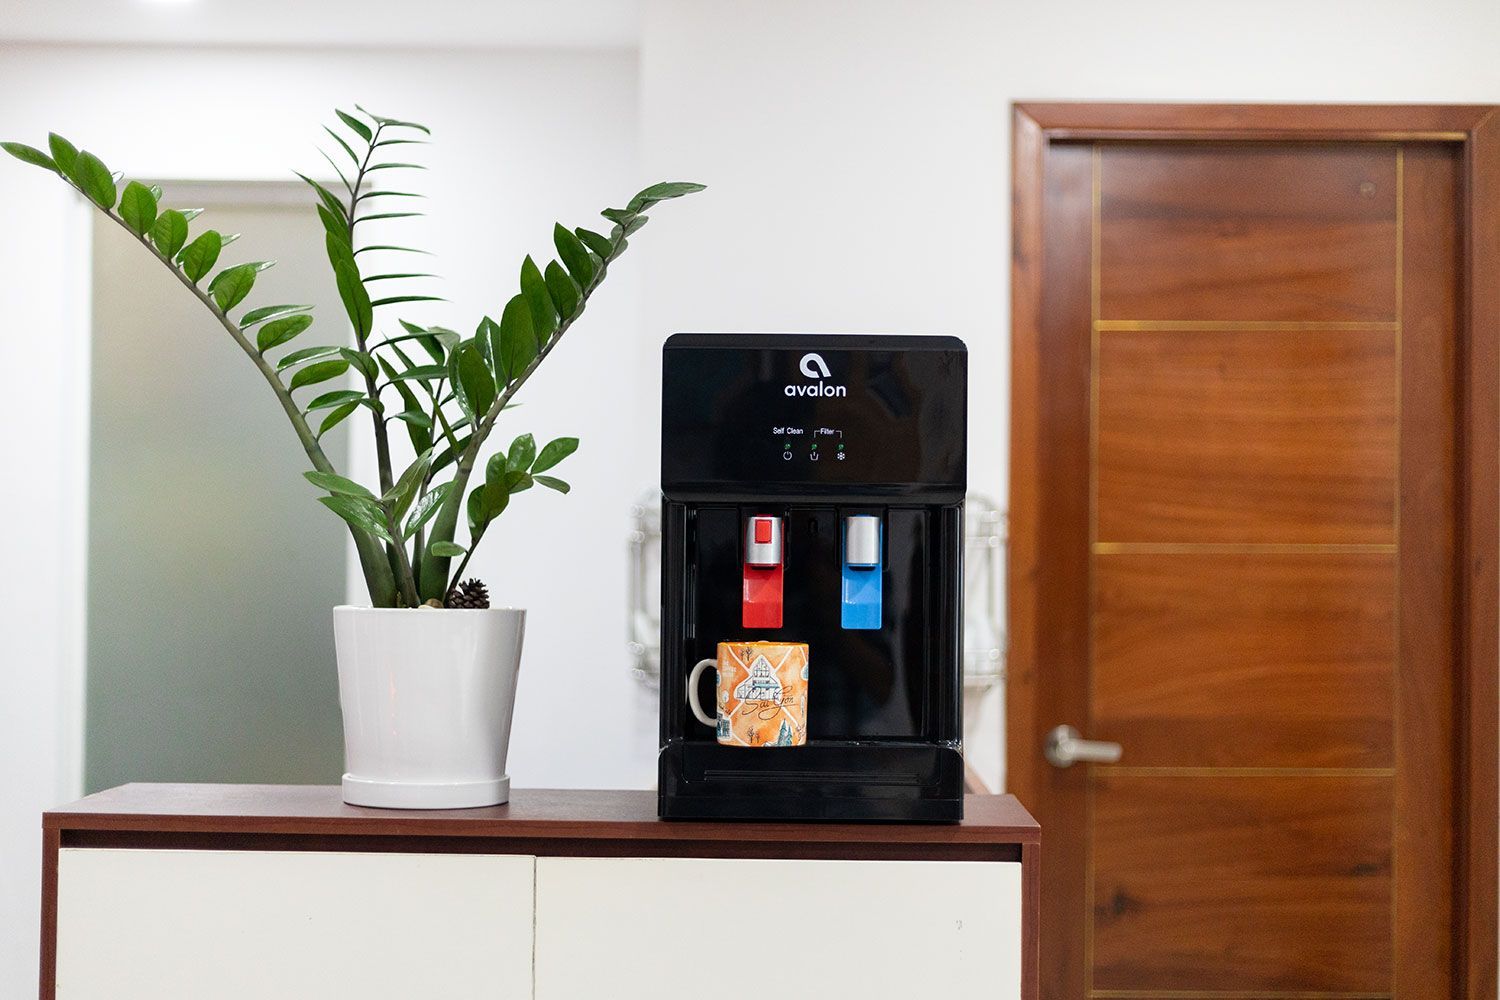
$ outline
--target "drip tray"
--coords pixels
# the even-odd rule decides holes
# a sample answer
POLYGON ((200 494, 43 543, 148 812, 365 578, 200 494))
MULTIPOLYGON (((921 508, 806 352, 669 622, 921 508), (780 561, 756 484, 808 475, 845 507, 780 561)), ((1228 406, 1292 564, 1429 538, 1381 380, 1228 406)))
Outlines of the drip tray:
POLYGON ((771 748, 724 747, 712 742, 676 741, 663 748, 659 760, 659 814, 665 818, 699 819, 924 822, 956 822, 962 818, 963 765, 961 752, 952 745, 916 742, 868 742, 814 741, 803 747, 771 748))

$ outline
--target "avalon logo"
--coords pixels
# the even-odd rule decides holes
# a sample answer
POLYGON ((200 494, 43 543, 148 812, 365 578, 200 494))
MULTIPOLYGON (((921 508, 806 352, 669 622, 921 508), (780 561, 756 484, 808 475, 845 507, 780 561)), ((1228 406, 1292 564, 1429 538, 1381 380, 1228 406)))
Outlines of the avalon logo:
POLYGON ((813 385, 797 385, 789 384, 785 386, 784 395, 791 397, 802 396, 843 397, 847 395, 847 387, 842 385, 830 385, 820 381, 831 376, 830 370, 826 362, 818 353, 810 352, 801 357, 798 370, 807 378, 820 380, 813 385))

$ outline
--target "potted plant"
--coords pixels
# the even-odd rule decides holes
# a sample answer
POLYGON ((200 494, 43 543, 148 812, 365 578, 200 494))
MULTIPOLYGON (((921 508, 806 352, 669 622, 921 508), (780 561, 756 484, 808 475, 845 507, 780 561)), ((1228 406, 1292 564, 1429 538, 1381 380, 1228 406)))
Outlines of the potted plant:
POLYGON ((485 315, 472 336, 400 319, 394 329, 383 322, 396 306, 437 298, 402 290, 429 275, 369 262, 422 251, 364 239, 367 224, 417 215, 403 209, 415 195, 386 181, 423 168, 408 155, 430 135, 421 124, 376 115, 356 106, 327 131, 335 145, 322 152, 334 171, 337 190, 300 174, 314 194, 333 276, 353 334, 342 327, 322 345, 301 347, 313 319, 308 305, 271 304, 239 311, 268 260, 215 267, 233 236, 194 227, 199 210, 164 207, 161 189, 115 175, 96 155, 53 133, 45 150, 14 142, 0 144, 11 156, 54 173, 130 233, 196 297, 249 359, 272 390, 312 466, 304 475, 321 493, 317 500, 345 521, 355 543, 371 606, 337 606, 334 621, 346 750, 345 801, 365 806, 456 808, 504 803, 510 787, 505 765, 525 616, 523 609, 490 608, 483 583, 462 577, 475 548, 515 495, 536 486, 566 494, 570 486, 552 473, 579 446, 576 438, 558 436, 539 448, 531 434, 519 434, 503 451, 486 447, 502 413, 580 315, 654 204, 703 189, 696 183, 661 183, 642 190, 623 208, 605 210, 609 233, 554 226, 557 259, 540 266, 528 255, 520 267, 518 289, 494 319, 485 315), (362 410, 372 423, 379 482, 369 488, 341 475, 319 441, 329 430, 362 410), (416 458, 398 469, 392 447, 393 434, 405 432, 416 458))

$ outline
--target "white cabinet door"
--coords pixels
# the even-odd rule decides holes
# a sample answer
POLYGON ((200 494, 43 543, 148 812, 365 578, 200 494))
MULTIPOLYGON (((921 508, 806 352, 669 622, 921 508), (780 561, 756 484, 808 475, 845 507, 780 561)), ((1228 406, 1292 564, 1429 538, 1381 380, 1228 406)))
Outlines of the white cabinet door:
POLYGON ((536 896, 535 1000, 578 1000, 591 996, 616 1000, 758 1000, 823 997, 868 1000, 964 1000, 968 998, 1015 1000, 1020 994, 1021 903, 1019 863, 754 860, 538 858, 536 896))
POLYGON ((82 849, 63 849, 59 861, 57 985, 58 1000, 291 1000, 295 998, 387 1000, 439 997, 445 1000, 522 1000, 531 996, 534 858, 514 856, 82 849))

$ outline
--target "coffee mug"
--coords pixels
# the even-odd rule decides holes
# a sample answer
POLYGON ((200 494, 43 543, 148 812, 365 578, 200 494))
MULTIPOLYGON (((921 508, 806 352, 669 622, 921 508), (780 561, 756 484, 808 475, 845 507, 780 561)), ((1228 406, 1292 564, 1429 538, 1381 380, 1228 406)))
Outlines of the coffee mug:
POLYGON ((717 645, 717 659, 705 658, 694 665, 687 682, 688 705, 699 722, 714 728, 720 745, 749 747, 805 745, 807 736, 807 708, 809 663, 808 644, 777 642, 722 642, 717 645), (699 704, 697 690, 702 671, 712 667, 717 669, 716 717, 708 715, 699 704))

